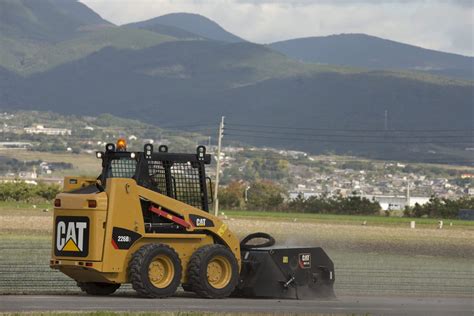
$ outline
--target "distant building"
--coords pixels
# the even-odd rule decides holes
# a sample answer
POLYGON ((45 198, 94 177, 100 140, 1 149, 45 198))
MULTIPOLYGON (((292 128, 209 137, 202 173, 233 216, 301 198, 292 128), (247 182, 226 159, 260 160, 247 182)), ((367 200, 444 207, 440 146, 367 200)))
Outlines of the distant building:
POLYGON ((19 172, 19 178, 24 179, 36 179, 38 178, 36 170, 34 167, 32 172, 24 171, 19 172))
POLYGON ((30 134, 42 134, 54 136, 65 135, 71 135, 71 130, 69 129, 55 128, 47 128, 42 125, 37 125, 33 127, 28 127, 24 128, 25 133, 30 134))
POLYGON ((316 192, 309 190, 298 190, 300 191, 295 191, 289 192, 289 200, 291 200, 295 199, 299 196, 300 196, 305 200, 313 196, 317 196, 320 195, 316 192))
POLYGON ((411 196, 407 198, 407 196, 380 195, 365 195, 364 197, 368 199, 377 201, 380 205, 383 210, 403 210, 407 206, 412 207, 416 204, 422 205, 427 203, 430 198, 428 197, 417 197, 411 196))

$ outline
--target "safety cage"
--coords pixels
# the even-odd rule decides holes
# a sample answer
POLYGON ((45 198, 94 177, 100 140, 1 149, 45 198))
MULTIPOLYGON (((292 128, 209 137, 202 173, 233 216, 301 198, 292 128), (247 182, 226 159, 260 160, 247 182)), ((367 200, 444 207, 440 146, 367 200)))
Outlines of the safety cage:
POLYGON ((167 146, 163 145, 159 146, 158 152, 153 152, 153 144, 145 144, 143 152, 131 152, 116 150, 115 144, 106 144, 106 152, 97 152, 97 157, 102 159, 102 171, 99 178, 101 185, 105 188, 106 182, 108 178, 133 178, 139 185, 208 212, 210 204, 212 204, 212 186, 211 179, 205 175, 205 165, 211 163, 211 156, 207 154, 205 146, 198 146, 195 154, 169 153, 167 146))

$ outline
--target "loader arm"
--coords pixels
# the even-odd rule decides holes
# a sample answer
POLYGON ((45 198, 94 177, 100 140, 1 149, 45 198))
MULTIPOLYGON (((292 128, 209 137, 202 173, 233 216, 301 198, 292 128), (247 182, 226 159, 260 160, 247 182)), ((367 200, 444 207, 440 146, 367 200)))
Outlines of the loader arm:
POLYGON ((177 215, 183 217, 185 223, 190 224, 188 225, 178 222, 177 223, 185 227, 187 232, 202 233, 209 233, 215 238, 217 238, 217 242, 225 245, 233 252, 238 262, 240 268, 241 263, 240 252, 240 246, 239 241, 235 235, 229 230, 228 226, 217 217, 192 206, 167 196, 145 188, 141 186, 137 186, 137 193, 142 199, 146 199, 154 204, 159 208, 165 209, 162 214, 166 217, 167 212, 169 215, 168 219, 173 220, 171 216, 177 215))

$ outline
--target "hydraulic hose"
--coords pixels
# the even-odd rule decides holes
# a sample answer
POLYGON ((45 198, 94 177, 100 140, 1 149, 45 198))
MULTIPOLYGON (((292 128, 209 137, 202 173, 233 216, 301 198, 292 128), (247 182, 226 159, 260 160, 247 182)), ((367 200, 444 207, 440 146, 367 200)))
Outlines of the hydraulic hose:
POLYGON ((257 232, 255 233, 249 234, 249 235, 242 239, 241 243, 240 241, 240 246, 241 250, 248 250, 258 248, 272 247, 275 243, 275 239, 270 235, 266 233, 261 232, 257 232), (250 241, 254 239, 259 239, 257 238, 265 239, 268 241, 258 244, 248 244, 250 241))

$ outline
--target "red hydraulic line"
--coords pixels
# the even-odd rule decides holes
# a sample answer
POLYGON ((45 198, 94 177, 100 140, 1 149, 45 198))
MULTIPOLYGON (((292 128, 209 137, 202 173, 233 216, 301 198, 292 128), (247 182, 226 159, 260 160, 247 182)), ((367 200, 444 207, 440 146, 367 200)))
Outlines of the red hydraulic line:
POLYGON ((149 209, 152 212, 170 220, 183 227, 188 228, 192 226, 187 222, 184 220, 165 211, 160 208, 157 208, 152 205, 149 209))

